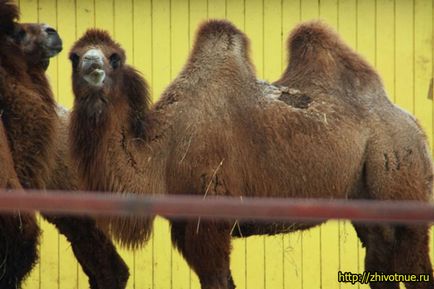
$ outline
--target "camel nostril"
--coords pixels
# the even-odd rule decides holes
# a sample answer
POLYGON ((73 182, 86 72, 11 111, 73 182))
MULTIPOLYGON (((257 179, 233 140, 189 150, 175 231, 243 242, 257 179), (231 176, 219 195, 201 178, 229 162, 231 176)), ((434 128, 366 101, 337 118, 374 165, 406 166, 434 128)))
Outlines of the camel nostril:
POLYGON ((45 27, 45 32, 50 35, 57 34, 57 32, 54 28, 48 27, 46 29, 45 27))

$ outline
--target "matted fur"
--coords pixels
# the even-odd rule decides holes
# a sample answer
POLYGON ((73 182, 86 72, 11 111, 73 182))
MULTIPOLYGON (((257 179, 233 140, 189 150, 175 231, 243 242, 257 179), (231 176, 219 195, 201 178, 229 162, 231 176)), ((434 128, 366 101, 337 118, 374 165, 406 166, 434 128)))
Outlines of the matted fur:
MULTIPOLYGON (((37 248, 40 231, 33 214, 22 214, 18 212, 14 214, 0 214, 0 260, 2 260, 0 267, 2 274, 0 280, 0 288, 20 288, 22 280, 26 278, 36 263, 38 256, 38 252, 37 248)), ((7 136, 0 115, 0 189, 11 189, 20 190, 21 186, 15 171, 12 155, 9 148, 7 136)))
MULTIPOLYGON (((291 106, 292 102, 264 95, 263 88, 257 81, 249 55, 247 37, 227 21, 208 21, 201 26, 188 61, 180 74, 167 88, 157 103, 146 112, 147 129, 145 138, 136 138, 129 116, 132 109, 126 93, 118 94, 110 84, 113 77, 109 75, 107 84, 95 94, 80 94, 90 89, 77 72, 73 75, 76 97, 70 133, 73 157, 81 174, 91 188, 145 194, 194 194, 204 196, 233 196, 407 200, 428 201, 431 197, 433 171, 425 135, 413 117, 395 106, 388 100, 378 75, 363 59, 342 42, 335 32, 323 24, 315 22, 303 24, 295 29, 289 41, 290 61, 286 70, 276 85, 285 85, 309 97, 309 104, 301 107, 291 106), (92 124, 96 112, 100 115, 98 125, 92 124), (99 170, 86 169, 86 164, 99 170)), ((203 288, 233 288, 229 265, 231 247, 230 234, 235 221, 180 221, 172 220, 172 241, 198 275, 203 288)), ((363 226, 355 223, 356 230, 362 242, 367 248, 366 269, 388 273, 423 273, 433 275, 428 253, 427 226, 363 226)), ((266 224, 249 221, 239 223, 239 236, 261 234, 276 234, 306 228, 311 225, 286 223, 266 224)), ((432 288, 432 283, 406 284, 408 288, 432 288)), ((371 288, 398 288, 395 283, 373 284, 371 288)))
MULTIPOLYGON (((3 30, 0 30, 0 109, 2 113, 2 124, 6 129, 7 140, 1 138, 0 146, 10 143, 11 157, 15 169, 16 185, 20 181, 25 188, 36 189, 78 190, 77 177, 69 164, 66 128, 68 120, 58 117, 57 108, 44 70, 48 63, 46 49, 38 37, 44 37, 39 24, 16 24, 18 9, 7 1, 0 1, 0 15, 5 16, 8 12, 9 18, 0 17, 3 30), (34 43, 23 49, 13 35, 20 29, 28 29, 27 34, 39 30, 39 34, 32 34, 30 39, 36 38, 34 43)), ((113 243, 97 228, 94 219, 82 217, 58 217, 44 214, 45 218, 56 226, 59 231, 71 242, 72 249, 83 269, 89 277, 90 287, 94 289, 100 288, 121 289, 125 288, 129 273, 126 265, 117 253, 113 243)), ((15 288, 30 270, 37 257, 36 242, 39 230, 34 220, 34 216, 21 215, 21 217, 12 216, 4 219, 8 225, 0 228, 3 238, 0 243, 1 249, 6 250, 9 258, 6 265, 7 274, 0 282, 0 288, 15 288), (35 228, 30 226, 33 220, 35 228), (22 239, 18 240, 21 231, 22 239), (15 280, 13 284, 7 280, 15 280)), ((11 172, 0 164, 0 172, 5 175, 11 172)))

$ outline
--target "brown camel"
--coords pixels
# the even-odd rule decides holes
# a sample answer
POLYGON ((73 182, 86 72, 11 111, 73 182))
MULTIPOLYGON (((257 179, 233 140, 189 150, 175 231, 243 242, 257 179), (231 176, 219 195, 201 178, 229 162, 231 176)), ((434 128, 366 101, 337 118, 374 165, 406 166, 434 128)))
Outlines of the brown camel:
MULTIPOLYGON (((49 59, 59 53, 62 47, 61 39, 55 29, 43 24, 26 24, 18 23, 18 9, 14 3, 6 0, 0 0, 0 108, 8 142, 16 174, 22 186, 26 189, 57 189, 62 190, 77 189, 76 177, 69 165, 68 156, 66 118, 58 115, 56 105, 45 72, 49 64, 49 59)), ((111 242, 102 231, 97 228, 94 220, 87 217, 73 217, 44 215, 71 243, 74 254, 89 277, 89 281, 92 289, 110 288, 117 289, 125 288, 128 277, 128 269, 111 242)), ((34 247, 22 242, 22 248, 15 242, 13 247, 8 247, 8 254, 16 263, 22 262, 20 270, 30 270, 26 258, 12 257, 21 254, 35 257, 34 247), (24 245, 30 247, 25 251, 24 245)), ((11 244, 14 236, 8 232, 13 229, 17 231, 21 227, 9 225, 8 231, 2 232, 2 238, 11 244)), ((11 279, 15 273, 17 279, 21 279, 18 272, 10 272, 11 279)))
MULTIPOLYGON (((40 231, 35 218, 34 214, 25 214, 17 212, 16 214, 0 214, 0 258, 2 261, 0 268, 1 275, 0 282, 0 288, 20 288, 22 282, 27 276, 35 265, 38 255, 37 248, 40 231)), ((19 190, 21 187, 15 170, 11 152, 9 148, 8 142, 2 121, 0 119, 0 188, 5 189, 12 189, 19 190)))
MULTIPOLYGON (((302 24, 293 32, 289 41, 290 61, 284 74, 274 86, 258 81, 249 57, 248 40, 244 33, 226 21, 208 21, 199 30, 190 57, 182 72, 169 86, 155 105, 151 108, 146 83, 133 68, 125 64, 125 53, 104 31, 90 30, 73 46, 70 56, 73 66, 73 86, 75 101, 71 118, 70 135, 71 152, 83 185, 86 189, 144 194, 194 194, 202 196, 228 196, 409 200, 428 201, 431 196, 433 174, 431 160, 424 133, 413 117, 392 104, 387 98, 378 74, 331 30, 320 22, 302 24)), ((354 224, 359 237, 367 249, 365 270, 387 273, 424 273, 430 275, 432 281, 424 283, 406 283, 407 288, 434 288, 432 269, 428 254, 428 225, 372 225, 354 224)), ((198 275, 203 288, 234 288, 230 272, 231 230, 235 221, 190 221, 171 220, 172 239, 191 267, 198 275)), ((146 240, 151 222, 140 223, 137 219, 116 219, 110 224, 112 233, 126 245, 134 246, 146 240)), ((287 222, 264 224, 246 220, 232 235, 279 234, 310 227, 314 224, 294 224, 287 222)), ((372 283, 370 288, 400 288, 397 283, 372 283)))

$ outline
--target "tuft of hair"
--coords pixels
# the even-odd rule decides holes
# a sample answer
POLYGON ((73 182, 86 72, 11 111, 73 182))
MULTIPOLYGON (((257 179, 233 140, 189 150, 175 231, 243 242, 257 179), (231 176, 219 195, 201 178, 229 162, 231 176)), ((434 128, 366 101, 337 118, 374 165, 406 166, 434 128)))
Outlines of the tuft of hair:
POLYGON ((125 59, 125 52, 117 42, 115 42, 108 32, 104 30, 92 28, 87 30, 83 36, 77 40, 71 49, 73 51, 78 48, 92 46, 106 46, 111 47, 115 49, 122 54, 125 59))
POLYGON ((376 74, 368 62, 359 55, 350 47, 345 43, 334 29, 322 21, 318 20, 306 22, 296 27, 291 34, 288 41, 288 49, 290 52, 290 63, 303 63, 307 61, 311 62, 314 60, 321 60, 321 62, 316 62, 322 65, 327 64, 326 58, 327 59, 332 62, 338 62, 345 63, 345 66, 354 71, 370 73, 376 74))
POLYGON ((15 2, 8 0, 0 0, 0 37, 9 32, 13 29, 15 21, 19 20, 19 10, 15 2))
POLYGON ((300 50, 304 50, 310 48, 314 48, 331 49, 337 44, 341 45, 343 42, 338 34, 329 26, 323 22, 318 20, 306 22, 301 24, 296 27, 291 34, 288 43, 288 48, 291 52, 300 50))
POLYGON ((135 69, 129 66, 127 66, 124 72, 124 80, 123 84, 128 98, 130 110, 130 114, 129 116, 130 120, 131 128, 135 135, 135 137, 143 139, 149 136, 148 131, 149 122, 147 118, 149 108, 151 103, 151 99, 148 85, 146 81, 139 72, 135 69))
POLYGON ((230 22, 226 20, 222 20, 212 19, 202 23, 198 29, 197 36, 198 38, 203 37, 219 37, 223 35, 228 35, 230 36, 239 35, 243 36, 245 34, 230 22))
POLYGON ((342 81, 344 86, 350 86, 365 87, 374 86, 378 88, 381 86, 381 81, 374 69, 362 56, 358 54, 349 46, 345 43, 333 28, 321 21, 315 20, 300 24, 294 29, 289 38, 287 45, 289 60, 288 65, 280 80, 276 81, 277 84, 288 85, 288 81, 294 77, 309 79, 312 77, 324 79, 325 78, 342 81))
POLYGON ((154 217, 142 217, 132 216, 130 217, 121 217, 99 218, 97 220, 98 227, 102 230, 107 233, 117 242, 124 248, 132 250, 142 248, 147 242, 150 238, 152 234, 153 225, 154 217))
POLYGON ((198 29, 196 36, 195 49, 202 46, 205 42, 212 41, 222 42, 226 43, 228 49, 232 49, 237 48, 246 53, 249 49, 249 41, 245 34, 234 25, 230 22, 225 20, 215 20, 211 19, 213 20, 208 20, 202 23, 198 29))

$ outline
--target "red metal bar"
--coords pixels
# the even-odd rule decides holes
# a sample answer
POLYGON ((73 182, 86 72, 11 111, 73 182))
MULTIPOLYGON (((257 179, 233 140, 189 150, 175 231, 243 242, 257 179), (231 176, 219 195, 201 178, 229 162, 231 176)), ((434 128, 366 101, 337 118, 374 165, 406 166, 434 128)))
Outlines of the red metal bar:
POLYGON ((204 199, 198 196, 172 196, 150 197, 129 194, 123 195, 108 193, 72 192, 55 191, 47 192, 29 191, 25 193, 21 191, 0 191, 0 211, 6 212, 23 211, 42 211, 48 213, 63 214, 86 215, 159 215, 167 217, 192 218, 200 217, 205 218, 246 219, 265 220, 318 221, 330 219, 346 219, 363 222, 400 223, 434 222, 434 204, 406 201, 398 202, 386 201, 347 200, 292 199, 228 198, 224 197, 204 199))

